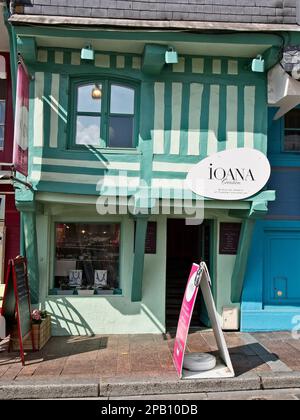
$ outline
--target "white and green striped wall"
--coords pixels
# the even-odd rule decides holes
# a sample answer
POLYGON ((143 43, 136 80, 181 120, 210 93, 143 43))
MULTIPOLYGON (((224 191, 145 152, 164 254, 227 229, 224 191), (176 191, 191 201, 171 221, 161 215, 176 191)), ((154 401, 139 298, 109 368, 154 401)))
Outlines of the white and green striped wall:
POLYGON ((80 51, 52 49, 39 49, 38 54, 38 61, 31 69, 35 76, 31 86, 30 115, 30 179, 37 190, 41 191, 74 193, 79 191, 84 194, 97 194, 97 185, 100 178, 105 176, 106 182, 112 185, 123 171, 128 173, 124 182, 133 193, 142 179, 155 188, 165 186, 181 190, 183 182, 190 167, 207 156, 222 150, 243 147, 257 148, 266 154, 267 142, 267 89, 265 74, 253 74, 249 68, 249 63, 244 59, 197 57, 191 56, 181 57, 178 64, 166 68, 159 77, 155 79, 144 75, 141 70, 141 57, 136 55, 126 55, 107 53, 96 53, 94 63, 90 65, 81 64, 80 51), (72 77, 82 77, 82 75, 93 77, 101 75, 134 80, 140 85, 139 122, 139 143, 136 150, 119 152, 102 149, 89 148, 77 150, 70 148, 69 123, 72 111, 70 97, 70 81, 72 77))

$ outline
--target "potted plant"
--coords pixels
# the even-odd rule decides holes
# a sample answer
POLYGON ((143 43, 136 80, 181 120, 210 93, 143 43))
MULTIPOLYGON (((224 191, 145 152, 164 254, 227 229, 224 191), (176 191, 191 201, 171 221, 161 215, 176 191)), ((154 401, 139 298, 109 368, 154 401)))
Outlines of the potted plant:
POLYGON ((79 296, 90 296, 94 295, 95 290, 94 289, 92 286, 87 286, 89 287, 83 287, 77 290, 79 296))
POLYGON ((113 295, 114 293, 113 289, 112 289, 107 286, 108 287, 104 287, 96 289, 97 296, 98 295, 113 295))
POLYGON ((69 284, 62 282, 60 285, 60 289, 57 290, 57 294, 60 295, 68 296, 69 295, 73 295, 74 291, 69 285, 69 284))
MULTIPOLYGON (((49 340, 51 337, 51 316, 45 311, 41 311, 36 309, 31 312, 33 338, 36 351, 37 350, 41 350, 49 340)), ((11 344, 11 348, 13 352, 19 350, 19 343, 17 327, 15 327, 10 336, 11 344)), ((32 345, 31 336, 28 336, 23 343, 24 350, 32 350, 32 345)))

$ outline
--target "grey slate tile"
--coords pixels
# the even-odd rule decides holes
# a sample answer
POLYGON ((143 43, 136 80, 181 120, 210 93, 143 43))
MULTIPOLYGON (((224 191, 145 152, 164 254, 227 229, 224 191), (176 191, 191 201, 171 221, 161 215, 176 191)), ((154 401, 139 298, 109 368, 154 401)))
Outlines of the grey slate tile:
POLYGON ((91 17, 98 17, 138 19, 151 20, 155 19, 160 20, 173 20, 171 19, 202 21, 260 23, 295 24, 300 21, 300 0, 30 0, 16 0, 16 4, 25 4, 24 13, 29 14, 40 14, 58 16, 91 17))

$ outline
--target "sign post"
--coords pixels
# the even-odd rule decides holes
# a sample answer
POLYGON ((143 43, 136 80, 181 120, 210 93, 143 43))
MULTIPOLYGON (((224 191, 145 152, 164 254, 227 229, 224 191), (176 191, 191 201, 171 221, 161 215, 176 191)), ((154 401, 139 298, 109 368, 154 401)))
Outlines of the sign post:
POLYGON ((225 339, 220 323, 211 291, 211 281, 208 269, 205 263, 203 262, 199 265, 193 263, 183 300, 177 331, 174 347, 173 359, 176 370, 180 379, 202 379, 234 377, 235 375, 225 339), (183 365, 189 329, 197 296, 200 288, 203 296, 219 350, 219 357, 216 368, 210 371, 198 372, 187 371, 183 369, 183 365))
POLYGON ((30 295, 28 283, 27 267, 26 258, 19 257, 9 261, 2 309, 1 314, 5 319, 6 321, 7 330, 6 335, 8 335, 12 332, 13 326, 17 323, 21 360, 23 366, 25 365, 24 348, 23 343, 30 335, 31 337, 33 350, 35 350, 32 328, 31 310, 30 295))

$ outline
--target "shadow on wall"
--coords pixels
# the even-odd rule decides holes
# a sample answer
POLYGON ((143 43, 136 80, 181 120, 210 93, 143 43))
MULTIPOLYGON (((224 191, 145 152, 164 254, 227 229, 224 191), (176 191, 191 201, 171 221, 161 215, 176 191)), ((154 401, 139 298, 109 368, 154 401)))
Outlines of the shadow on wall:
POLYGON ((59 331, 62 336, 76 335, 75 332, 79 335, 86 335, 93 336, 94 334, 93 330, 82 316, 74 306, 65 298, 57 299, 53 299, 49 298, 47 304, 47 312, 51 314, 52 331, 53 330, 59 331), (60 324, 66 324, 67 328, 63 328, 60 324))
MULTIPOLYGON (((63 336, 80 335, 94 336, 95 332, 93 328, 76 308, 67 298, 53 298, 49 297, 47 300, 47 312, 51 314, 52 322, 52 330, 55 335, 63 336)), ((148 306, 140 302, 133 303, 125 298, 117 297, 109 299, 110 298, 105 299, 105 303, 112 307, 112 311, 116 311, 123 316, 127 317, 144 314, 157 329, 160 333, 165 333, 163 324, 158 320, 155 317, 148 306)), ((86 298, 97 302, 98 308, 104 300, 104 298, 86 298)), ((99 317, 99 323, 108 321, 104 315, 104 320, 99 317)), ((113 324, 110 324, 113 328, 113 324)))

